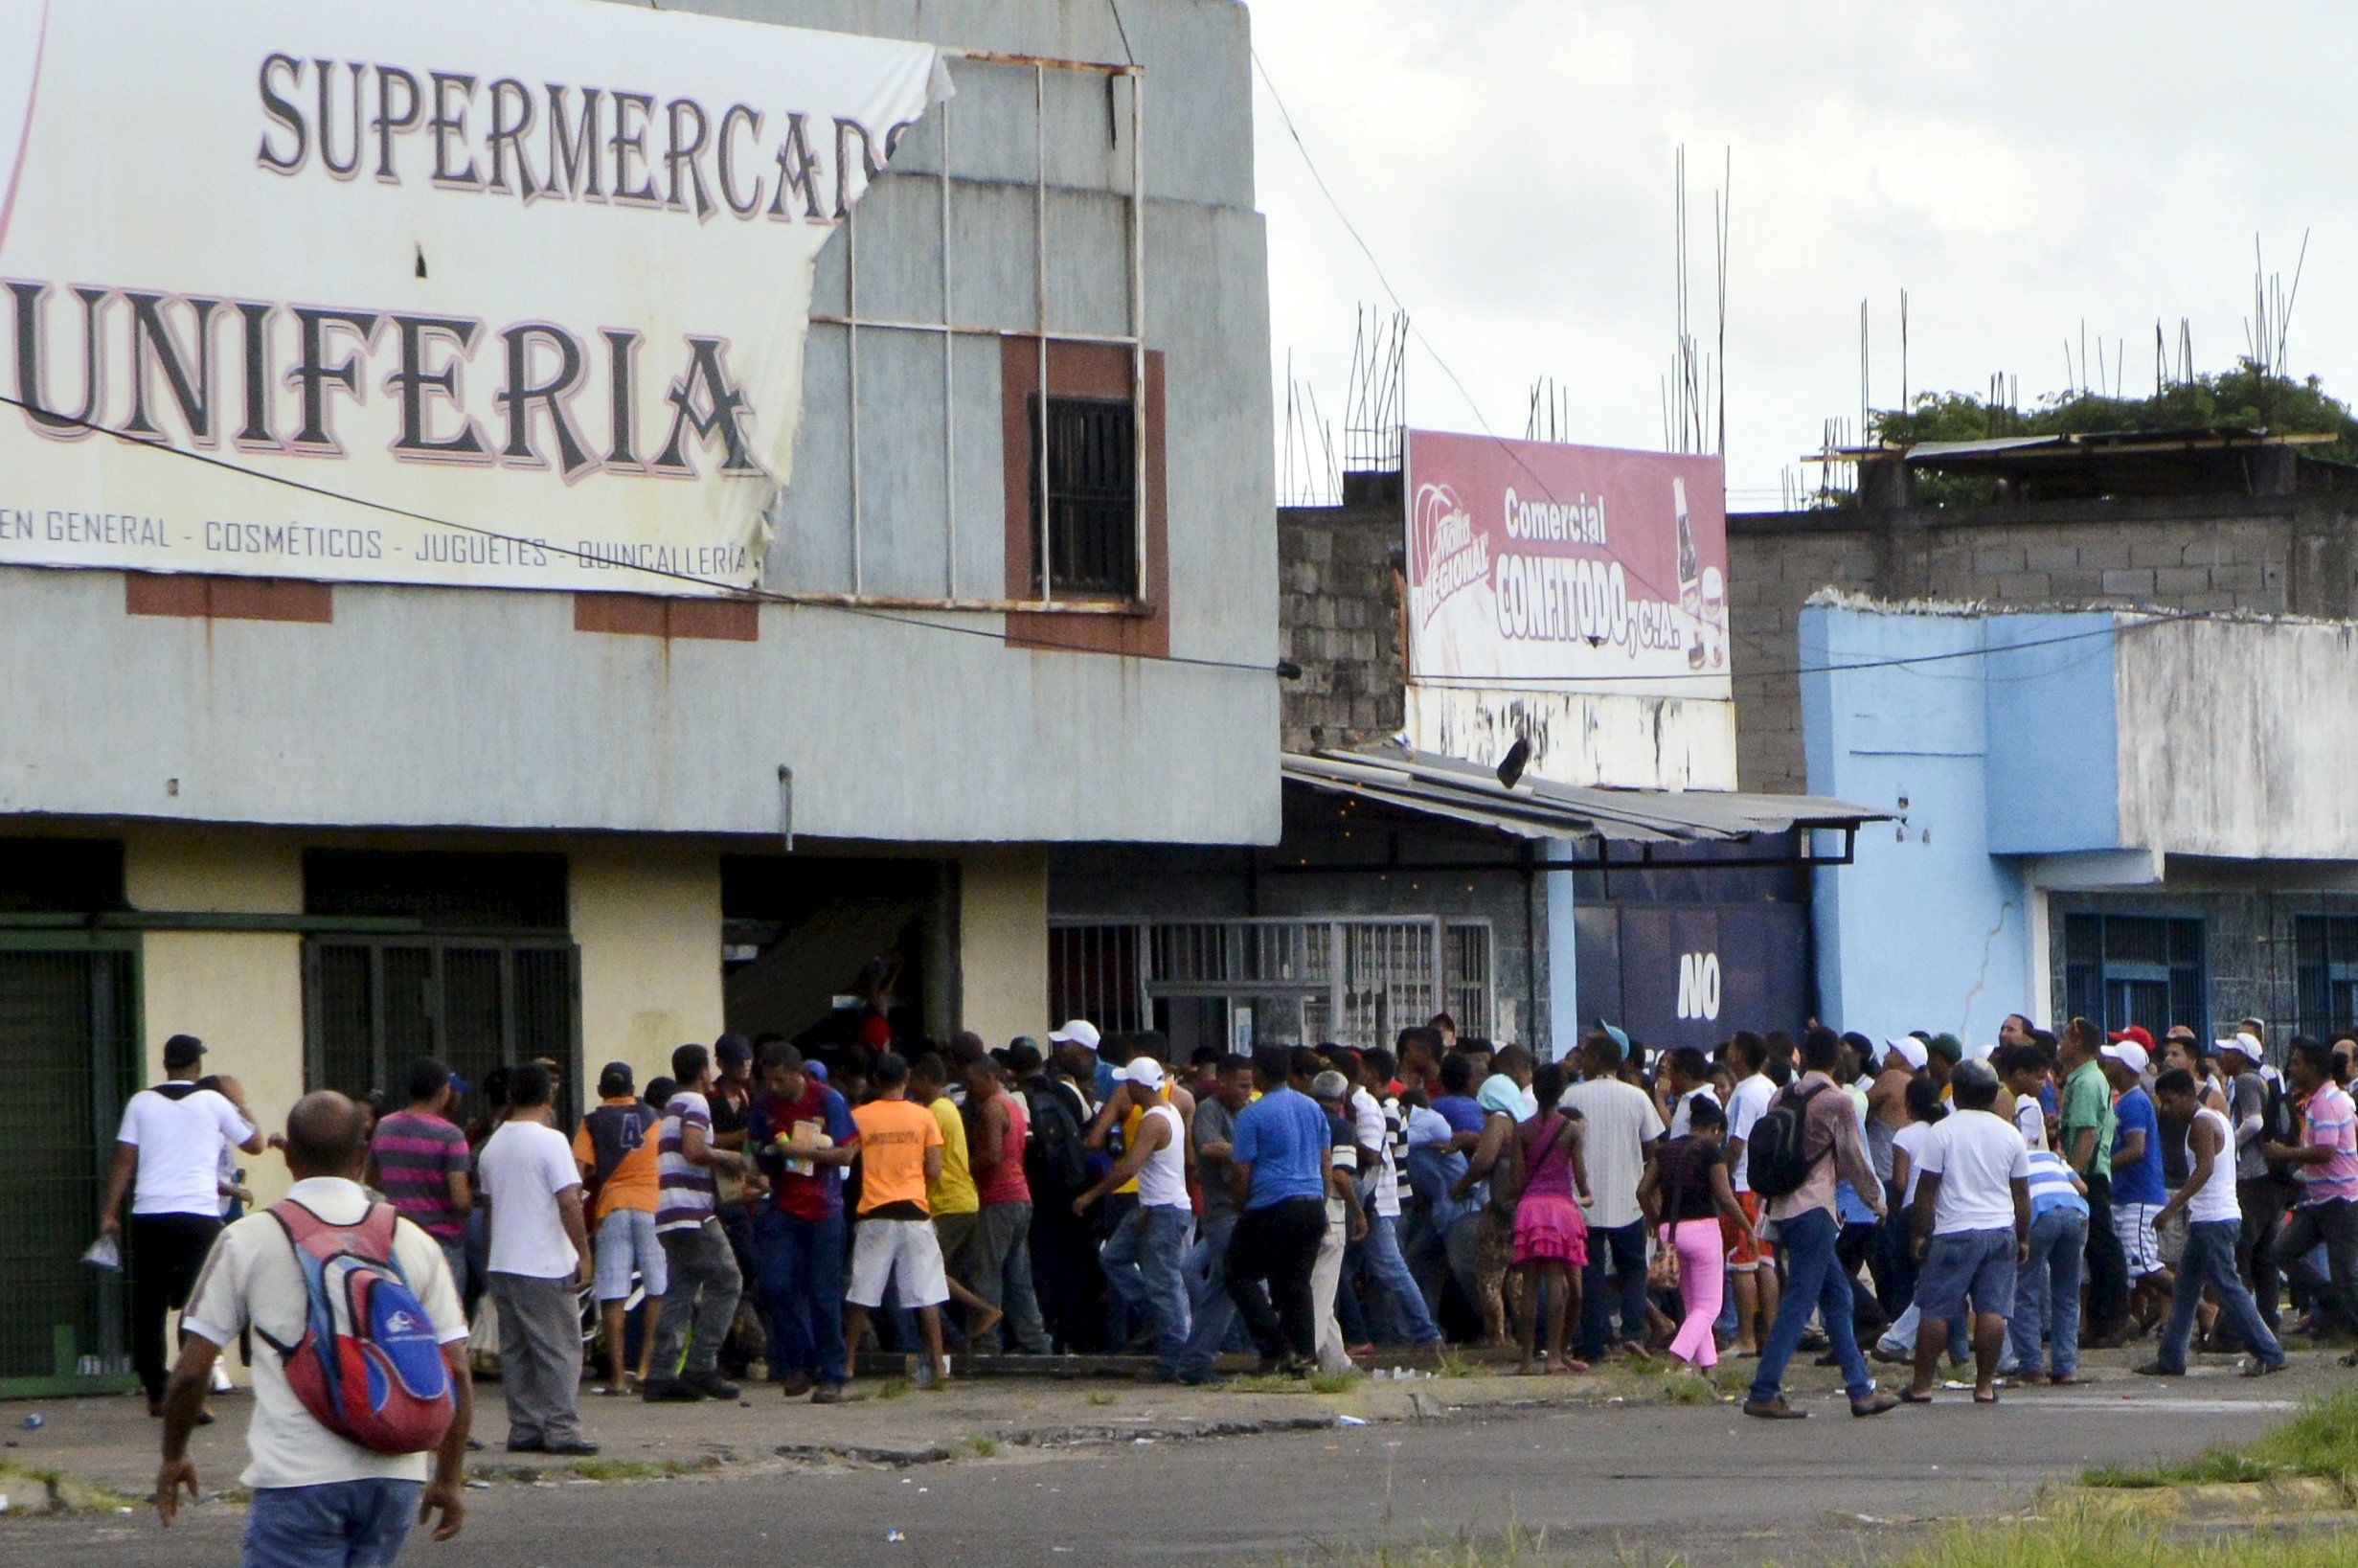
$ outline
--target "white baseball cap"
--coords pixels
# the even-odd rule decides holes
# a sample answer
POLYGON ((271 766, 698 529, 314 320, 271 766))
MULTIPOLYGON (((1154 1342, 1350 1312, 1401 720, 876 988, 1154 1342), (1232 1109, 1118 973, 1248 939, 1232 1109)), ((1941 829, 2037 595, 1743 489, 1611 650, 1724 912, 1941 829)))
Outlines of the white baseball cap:
POLYGON ((1988 1060, 1993 1057, 1997 1047, 1995 1041, 1969 1046, 1965 1049, 1965 1056, 1968 1059, 1988 1060))
POLYGON ((1159 1090, 1165 1082, 1165 1074, 1162 1065, 1151 1057, 1137 1056, 1117 1072, 1117 1079, 1151 1090, 1159 1090))
POLYGON ((2264 1049, 2256 1037, 2247 1032, 2239 1032, 2231 1037, 2223 1038, 2214 1042, 2213 1052, 2234 1051, 2242 1054, 2255 1064, 2264 1061, 2264 1049))
POLYGON ((1050 1042, 1056 1044, 1077 1044, 1093 1052, 1099 1049, 1101 1037, 1098 1029, 1086 1019, 1072 1019, 1049 1035, 1050 1042))
POLYGON ((1912 1071, 1923 1071, 1930 1057, 1923 1042, 1912 1035, 1904 1034, 1887 1039, 1886 1044, 1887 1057, 1894 1056, 1912 1071))
POLYGON ((2099 1049, 2099 1056, 2120 1062, 2139 1075, 2145 1074, 2150 1060, 2147 1051, 2133 1041, 2122 1041, 2106 1045, 2099 1049))

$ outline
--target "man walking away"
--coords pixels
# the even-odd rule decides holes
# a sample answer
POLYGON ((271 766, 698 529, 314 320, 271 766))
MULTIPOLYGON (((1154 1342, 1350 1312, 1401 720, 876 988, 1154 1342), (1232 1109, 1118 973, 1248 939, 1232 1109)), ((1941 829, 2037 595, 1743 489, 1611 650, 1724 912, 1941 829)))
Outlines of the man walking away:
POLYGON ((732 1246, 716 1214, 718 1173, 745 1174, 750 1168, 744 1156, 714 1144, 708 1094, 714 1087, 712 1063, 703 1046, 689 1044, 674 1050, 671 1066, 677 1087, 663 1115, 658 1145, 659 1198, 654 1229, 666 1254, 667 1283, 649 1376, 642 1389, 649 1402, 690 1402, 706 1398, 734 1401, 740 1391, 718 1372, 718 1354, 735 1320, 743 1283, 732 1246))
MULTIPOLYGON (((1034 1204, 1024 1163, 1030 1128, 1029 1109, 1022 1097, 1008 1091, 1000 1068, 975 1035, 962 1034, 955 1048, 966 1090, 972 1169, 980 1201, 981 1224, 973 1286, 976 1295, 1003 1314, 1006 1328, 1025 1354, 1047 1355, 1053 1351, 1033 1284, 1030 1242, 1034 1204)), ((969 1336, 976 1350, 994 1352, 1000 1348, 1000 1329, 996 1326, 986 1334, 969 1336)))
POLYGON ((1251 1102, 1252 1065, 1250 1058, 1230 1055, 1219 1060, 1212 1092, 1198 1101, 1193 1133, 1203 1207, 1198 1228, 1198 1257, 1190 1299, 1190 1331, 1178 1367, 1179 1381, 1191 1384, 1214 1384, 1224 1381, 1212 1368, 1237 1322, 1237 1310, 1226 1285, 1226 1257, 1240 1212, 1231 1180, 1236 1116, 1251 1102))
POLYGON ((1237 1114, 1232 1148, 1231 1189, 1243 1207, 1226 1259, 1228 1290, 1261 1355, 1261 1370, 1307 1375, 1315 1362, 1317 1329, 1310 1279, 1326 1227, 1325 1208, 1331 1140, 1327 1119, 1311 1100, 1289 1086, 1290 1053, 1282 1046, 1263 1046, 1254 1053, 1254 1079, 1261 1096, 1237 1114))
MULTIPOLYGON (((2333 1079, 2334 1059, 2328 1047, 2306 1038, 2294 1041, 2287 1074, 2301 1115, 2299 1145, 2271 1143, 2262 1147, 2267 1160, 2291 1170, 2301 1184, 2298 1201, 2276 1243, 2276 1261, 2308 1291, 2313 1304, 2312 1332, 2321 1335, 2358 1330, 2358 1118, 2349 1096, 2333 1079), (2307 1256, 2321 1243, 2327 1249, 2328 1278, 2318 1279, 2307 1256)), ((2343 1357, 2343 1365, 2358 1365, 2358 1351, 2343 1357)))
POLYGON ((660 1189, 655 1130, 661 1122, 656 1110, 637 1098, 630 1065, 616 1060, 603 1067, 598 1085, 601 1102, 584 1117, 573 1146, 591 1205, 589 1219, 594 1240, 595 1293, 600 1304, 609 1374, 604 1395, 625 1395, 633 1377, 625 1374, 626 1308, 635 1269, 643 1292, 641 1353, 634 1379, 642 1388, 647 1380, 656 1337, 653 1321, 668 1288, 667 1258, 654 1230, 660 1189))
POLYGON ((166 1378, 164 1326, 168 1312, 185 1305, 209 1249, 222 1230, 218 1172, 224 1144, 257 1155, 266 1146, 244 1107, 235 1079, 221 1078, 222 1092, 196 1087, 206 1047, 193 1035, 174 1034, 164 1045, 165 1082, 135 1094, 125 1105, 115 1146, 101 1227, 102 1237, 119 1239, 125 1235, 121 1215, 126 1194, 130 1197, 129 1264, 134 1365, 147 1398, 149 1416, 161 1416, 166 1378))
MULTIPOLYGON (((250 1462, 239 1480, 251 1490, 243 1539, 243 1562, 267 1568, 382 1568, 396 1560, 413 1522, 434 1524, 434 1540, 446 1541, 460 1534, 465 1514, 462 1474, 471 1420, 466 1319, 442 1247, 415 1224, 396 1216, 388 1259, 420 1307, 455 1397, 453 1417, 428 1460, 427 1451, 388 1455, 360 1445, 321 1424, 288 1383, 285 1353, 264 1353, 253 1362, 255 1400, 247 1436, 250 1462)), ((172 1524, 182 1491, 196 1497, 199 1478, 186 1449, 217 1355, 250 1327, 273 1346, 298 1347, 309 1325, 310 1295, 303 1263, 278 1216, 262 1212, 238 1220, 223 1233, 191 1296, 183 1323, 188 1337, 166 1389, 163 1454, 153 1499, 164 1525, 172 1524)), ((370 1153, 365 1112, 341 1094, 320 1091, 299 1101, 288 1116, 283 1150, 293 1183, 288 1199, 330 1226, 361 1226, 374 1209, 362 1184, 370 1153)))
MULTIPOLYGON (((1355 1136, 1363 1146, 1374 1131, 1379 1159, 1369 1215, 1370 1227, 1363 1248, 1363 1278, 1375 1297, 1386 1343, 1423 1346, 1438 1344, 1441 1337, 1419 1286, 1405 1261, 1399 1238, 1403 1210, 1400 1169, 1406 1154, 1405 1112, 1389 1091, 1394 1063, 1389 1052, 1371 1051, 1362 1061, 1362 1081, 1351 1098, 1355 1136)), ((1208 1208, 1211 1183, 1205 1182, 1208 1208)))
POLYGON ((2161 1115, 2188 1120, 2188 1178, 2156 1221, 2158 1228, 2183 1213, 2188 1226, 2172 1307, 2156 1360, 2137 1370, 2149 1375, 2184 1375, 2198 1310, 2206 1283, 2214 1290, 2223 1320, 2251 1352, 2242 1372, 2252 1377, 2283 1371, 2287 1359, 2234 1269, 2234 1253, 2242 1229, 2232 1151, 2233 1129, 2220 1112, 2201 1105, 2197 1082, 2189 1072, 2180 1067, 2164 1073, 2155 1085, 2161 1115))
MULTIPOLYGON (((1787 1259, 1787 1282, 1743 1413, 1764 1420, 1804 1419, 1808 1412, 1792 1407, 1781 1394, 1781 1379, 1814 1309, 1820 1316, 1842 1369, 1853 1416, 1870 1418, 1893 1408, 1898 1401, 1876 1388, 1855 1340, 1851 1285, 1837 1262, 1836 1176, 1847 1176, 1862 1195, 1879 1192, 1851 1106, 1830 1076, 1839 1058, 1840 1039, 1826 1031, 1813 1031, 1803 1048, 1803 1077, 1779 1093, 1753 1127, 1765 1154, 1770 1117, 1780 1117, 1777 1129, 1806 1168, 1798 1184, 1782 1193, 1769 1193, 1769 1212, 1780 1227, 1780 1246, 1787 1259)), ((1762 1185, 1769 1185, 1770 1170, 1757 1168, 1752 1173, 1762 1185)), ((1881 1201, 1869 1204, 1883 1218, 1881 1201)))
POLYGON ((1151 1057, 1140 1055, 1120 1069, 1118 1089, 1134 1094, 1145 1109, 1113 1170, 1072 1202, 1073 1213, 1078 1217, 1107 1193, 1135 1181, 1139 1206, 1130 1219, 1134 1237, 1126 1257, 1118 1258, 1109 1243, 1104 1260, 1110 1284, 1123 1271, 1131 1277, 1123 1291, 1145 1307, 1151 1320, 1157 1359, 1156 1375, 1166 1381, 1180 1381, 1180 1362, 1190 1324, 1182 1263, 1192 1216, 1186 1185, 1186 1148, 1182 1120, 1177 1108, 1158 1098, 1164 1086, 1164 1070, 1151 1057))
POLYGON ((2113 1112, 2116 1129, 2111 1151, 2113 1223, 2124 1256, 2139 1333, 2158 1323, 2169 1300, 2173 1280, 2162 1258, 2156 1218, 2167 1198, 2159 1120, 2143 1083, 2151 1060, 2144 1047, 2133 1039, 2118 1036, 2099 1050, 2099 1065, 2116 1096, 2113 1112))
POLYGON ((1585 1039, 1581 1052, 1582 1080, 1562 1092, 1561 1107, 1586 1122, 1584 1147, 1588 1189, 1595 1202, 1586 1215, 1589 1252, 1583 1273, 1578 1357, 1594 1364, 1614 1349, 1643 1353, 1647 1336, 1646 1225, 1637 1193, 1666 1128, 1654 1102, 1644 1091, 1619 1079, 1627 1037, 1602 1024, 1585 1039), (1617 1347, 1611 1339, 1617 1309, 1620 1322, 1617 1347), (1608 1262, 1619 1291, 1607 1290, 1608 1262))
POLYGON ((2044 1334, 2046 1381, 2059 1386, 2076 1383, 2081 1283, 2089 1219, 2082 1184, 2060 1156, 2042 1148, 2029 1152, 2029 1188, 2031 1206, 2030 1255, 2017 1272, 2015 1305, 2009 1327, 2014 1375, 2029 1382, 2040 1376, 2044 1334))
POLYGON ((771 1183, 771 1198, 759 1218, 759 1283, 769 1337, 768 1373, 788 1399, 809 1395, 813 1403, 840 1403, 846 1375, 842 1322, 847 1229, 844 1215, 844 1171, 853 1158, 858 1133, 843 1096, 810 1073, 799 1049, 782 1041, 769 1046, 764 1057, 765 1092, 754 1103, 749 1130, 760 1168, 771 1183))
POLYGON ((896 1285, 899 1303, 917 1310, 925 1352, 918 1381, 919 1387, 946 1385, 949 1376, 942 1355, 941 1307, 950 1298, 939 1238, 928 1209, 927 1190, 941 1177, 942 1130, 930 1111, 908 1102, 908 1065, 897 1054, 887 1052, 874 1058, 871 1079, 878 1098, 853 1110, 861 1188, 845 1319, 848 1349, 845 1377, 866 1333, 869 1311, 881 1306, 888 1284, 896 1285))
POLYGON ((1743 1227, 1723 1223, 1723 1241, 1729 1249, 1735 1324, 1736 1352, 1740 1357, 1757 1352, 1781 1307, 1777 1263, 1757 1236, 1765 1216, 1761 1198, 1751 1186, 1748 1146, 1754 1126, 1779 1091, 1762 1071, 1768 1056, 1765 1039, 1751 1031, 1737 1031, 1729 1041, 1728 1057, 1738 1078, 1727 1101, 1728 1136, 1724 1153, 1732 1171, 1732 1185, 1748 1225, 1743 1227))
POLYGON ((379 1186, 398 1213, 431 1237, 442 1248, 463 1300, 466 1286, 465 1231, 474 1202, 470 1154, 464 1133, 447 1118, 455 1100, 454 1076, 445 1063, 423 1057, 413 1065, 407 1080, 408 1105, 377 1122, 370 1149, 379 1186))
POLYGON ((485 1146, 477 1163, 487 1200, 489 1286, 499 1312, 501 1376, 509 1419, 508 1451, 588 1457, 599 1450, 581 1432, 577 1404, 583 1357, 578 1292, 591 1282, 592 1253, 586 1233, 579 1174, 569 1141, 553 1126, 550 1076, 537 1063, 514 1067, 509 1080, 509 1116, 485 1146))
MULTIPOLYGON (((945 1094, 950 1070, 941 1056, 927 1052, 910 1064, 908 1097, 935 1118, 943 1141, 940 1174, 928 1183, 928 1204, 943 1256, 946 1287, 964 1312, 964 1340, 970 1351, 978 1339, 995 1337, 1003 1313, 999 1307, 975 1292, 969 1282, 979 1270, 981 1231, 980 1197, 972 1175, 967 1135, 962 1111, 945 1094)), ((979 1050, 979 1037, 968 1036, 979 1050)))
POLYGON ((1920 1172, 1912 1218, 1915 1249, 1922 1264, 1915 1301, 1920 1311, 1913 1383, 1902 1398, 1911 1403, 1930 1402, 1941 1354, 1947 1348, 1950 1321, 1962 1315, 1969 1298, 1976 1368, 1975 1403, 1997 1403, 1996 1372, 2006 1342, 2018 1269, 2029 1259, 2031 1227, 2028 1145, 2009 1120, 1994 1114, 2000 1083, 1987 1062, 1960 1061, 1950 1076, 1954 1113, 1934 1127, 1916 1161, 1920 1172))
POLYGON ((2111 1088, 2097 1056, 2105 1044, 2102 1033, 2085 1017, 2075 1017, 2067 1024, 2058 1043, 2058 1059, 2063 1075, 2058 1121, 2061 1153, 2083 1182, 2091 1214, 2087 1254, 2089 1331, 2082 1339, 2084 1348, 2114 1349, 2120 1344, 2128 1314, 2128 1265, 2114 1224, 2110 1160, 2115 1129, 2111 1088))
POLYGON ((2283 1173, 2271 1168, 2261 1148, 2270 1137, 2271 1110, 2281 1114, 2282 1098, 2259 1070, 2264 1049, 2255 1036, 2241 1032, 2216 1043, 2215 1054, 2227 1082, 2233 1136, 2233 1152, 2240 1223, 2236 1253, 2236 1268, 2252 1292, 2260 1318, 2274 1335, 2279 1332, 2281 1286, 2273 1245, 2290 1196, 2290 1184, 2283 1173))

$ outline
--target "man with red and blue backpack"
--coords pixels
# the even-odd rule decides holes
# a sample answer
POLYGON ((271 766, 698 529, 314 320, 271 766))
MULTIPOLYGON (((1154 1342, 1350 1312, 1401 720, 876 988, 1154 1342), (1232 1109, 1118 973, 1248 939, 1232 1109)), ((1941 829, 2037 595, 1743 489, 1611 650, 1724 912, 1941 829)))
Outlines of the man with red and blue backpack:
POLYGON ((172 1523, 182 1492, 195 1496, 199 1478, 187 1451, 219 1351, 248 1327, 270 1348, 254 1357, 254 1412, 246 1438, 251 1461, 240 1480, 253 1490, 241 1558, 248 1568, 359 1568, 392 1563, 414 1522, 433 1525, 437 1541, 455 1537, 464 1520, 462 1469, 470 1418, 466 1319, 442 1249, 424 1231, 370 1197, 360 1183, 368 1160, 367 1116, 343 1095, 324 1091, 302 1098, 289 1114, 283 1149, 294 1183, 286 1199, 226 1228, 207 1259, 181 1320, 187 1339, 165 1390, 163 1455, 153 1502, 165 1526, 172 1523))

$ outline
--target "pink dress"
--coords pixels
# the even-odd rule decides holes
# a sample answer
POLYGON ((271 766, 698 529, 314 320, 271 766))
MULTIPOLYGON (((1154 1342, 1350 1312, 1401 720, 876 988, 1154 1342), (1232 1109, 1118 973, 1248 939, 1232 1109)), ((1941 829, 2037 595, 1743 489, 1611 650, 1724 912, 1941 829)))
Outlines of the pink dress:
POLYGON ((1587 1225, 1573 1193, 1568 1120, 1558 1113, 1527 1123, 1517 1129, 1526 1164, 1526 1177, 1514 1218, 1512 1258, 1516 1267, 1534 1262, 1561 1262, 1573 1268, 1583 1268, 1587 1261, 1587 1225))

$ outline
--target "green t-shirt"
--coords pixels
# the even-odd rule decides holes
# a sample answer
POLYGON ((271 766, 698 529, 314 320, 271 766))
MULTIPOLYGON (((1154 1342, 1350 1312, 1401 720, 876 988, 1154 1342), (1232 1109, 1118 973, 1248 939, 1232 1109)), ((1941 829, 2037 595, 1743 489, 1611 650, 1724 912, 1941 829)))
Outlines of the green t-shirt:
POLYGON ((2080 1128, 2096 1128, 2095 1148, 2086 1175, 2111 1177, 2111 1154, 2115 1119, 2109 1083, 2097 1064, 2090 1060, 2069 1075, 2063 1085, 2060 1114, 2061 1153, 2070 1161, 2080 1128))

